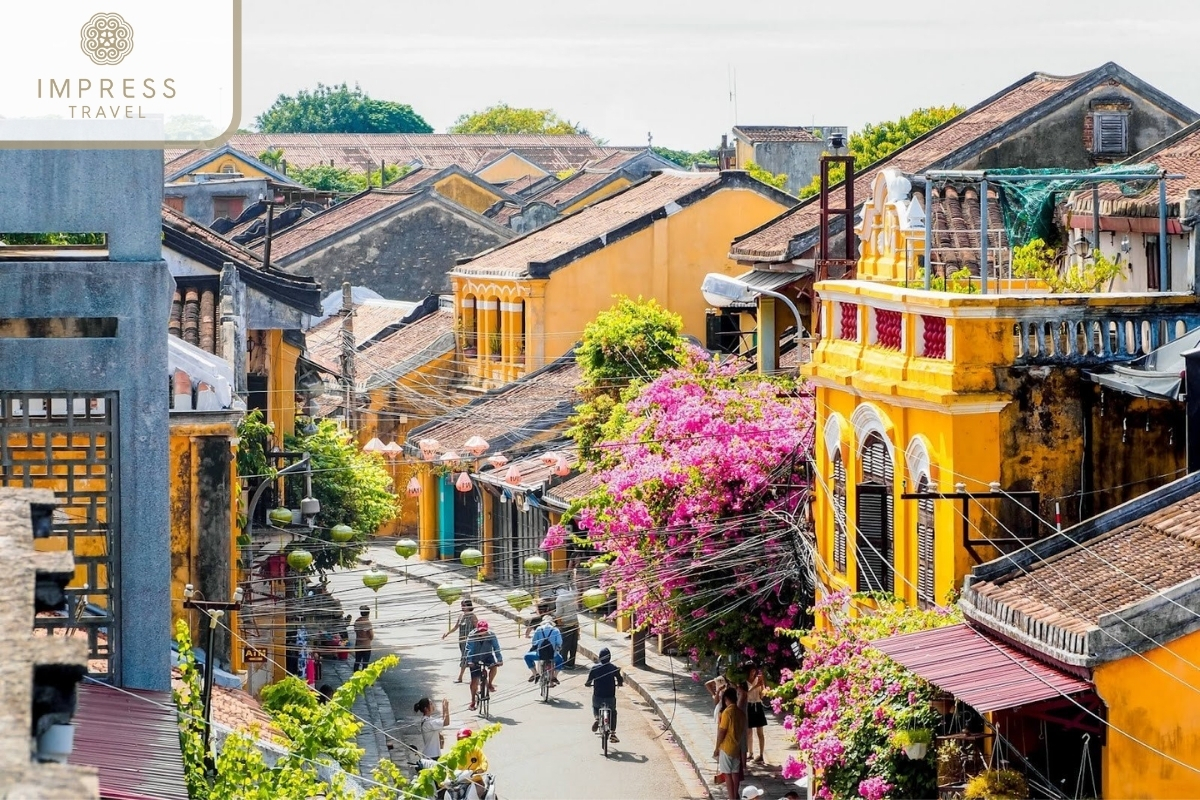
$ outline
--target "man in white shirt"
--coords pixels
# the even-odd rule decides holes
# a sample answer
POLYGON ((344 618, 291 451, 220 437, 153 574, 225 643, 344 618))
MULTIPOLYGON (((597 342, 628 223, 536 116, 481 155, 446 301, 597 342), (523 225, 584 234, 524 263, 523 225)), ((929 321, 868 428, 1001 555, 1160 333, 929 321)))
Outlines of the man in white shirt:
POLYGON ((579 598, 574 583, 574 577, 573 573, 568 583, 558 587, 556 591, 555 610, 563 640, 562 655, 565 669, 574 669, 579 635, 579 622, 578 618, 579 604, 579 598))

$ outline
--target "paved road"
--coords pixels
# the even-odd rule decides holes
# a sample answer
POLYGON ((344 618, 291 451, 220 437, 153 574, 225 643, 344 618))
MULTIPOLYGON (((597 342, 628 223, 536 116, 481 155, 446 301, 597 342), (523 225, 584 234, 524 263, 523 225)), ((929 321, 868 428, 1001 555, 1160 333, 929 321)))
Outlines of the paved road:
MULTIPOLYGON (((624 689, 618 699, 621 744, 611 746, 608 760, 601 754, 599 738, 591 733, 590 690, 583 686, 587 664, 581 660, 576 671, 566 673, 550 704, 543 704, 520 658, 528 649, 528 640, 518 637, 515 622, 481 613, 499 634, 506 661, 498 673, 490 716, 505 727, 484 748, 492 770, 497 776, 499 793, 506 800, 610 800, 662 798, 673 800, 707 797, 683 755, 639 697, 624 689)), ((395 577, 379 593, 379 615, 376 622, 376 655, 385 650, 401 655, 401 665, 385 674, 380 681, 402 726, 414 718, 412 707, 422 696, 451 699, 451 734, 463 727, 477 728, 483 721, 469 709, 469 684, 456 684, 458 653, 456 635, 440 638, 447 629, 447 609, 429 586, 395 577)), ((361 585, 361 571, 332 575, 330 584, 348 613, 355 613, 362 602, 374 606, 374 594, 361 585)), ((416 741, 404 727, 397 732, 404 740, 416 741)))

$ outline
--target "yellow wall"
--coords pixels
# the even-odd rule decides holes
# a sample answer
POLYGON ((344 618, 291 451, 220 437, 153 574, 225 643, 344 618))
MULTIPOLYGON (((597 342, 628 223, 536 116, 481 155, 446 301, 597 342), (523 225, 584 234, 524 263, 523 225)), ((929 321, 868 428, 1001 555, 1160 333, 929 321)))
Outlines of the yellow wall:
POLYGON ((628 179, 622 177, 608 183, 594 187, 592 191, 584 195, 561 211, 564 216, 573 213, 617 192, 632 184, 628 179))
POLYGON ((735 139, 735 168, 745 170, 748 163, 753 162, 755 159, 753 146, 739 139, 735 139))
POLYGON ((541 177, 548 175, 549 173, 515 153, 509 153, 497 161, 476 173, 483 180, 491 182, 505 182, 528 176, 541 177))
POLYGON ((279 330, 267 330, 268 388, 269 395, 267 421, 273 424, 278 443, 282 444, 282 435, 294 433, 296 412, 295 389, 296 365, 301 353, 300 349, 283 341, 283 331, 279 330))
POLYGON ((501 199, 498 194, 489 191, 473 183, 460 175, 452 174, 434 184, 434 190, 443 196, 459 205, 481 214, 501 199))
POLYGON ((269 177, 266 173, 232 154, 225 154, 208 163, 190 170, 187 174, 204 173, 221 173, 223 168, 228 165, 232 167, 234 172, 246 177, 261 178, 269 177))
POLYGON ((1200 798, 1200 728, 1196 723, 1200 716, 1200 671, 1195 665, 1200 663, 1200 630, 1146 652, 1143 659, 1134 655, 1095 667, 1093 678, 1098 694, 1106 705, 1108 727, 1103 754, 1103 796, 1111 798, 1200 798), (1158 750, 1194 768, 1188 769, 1154 752, 1158 750))

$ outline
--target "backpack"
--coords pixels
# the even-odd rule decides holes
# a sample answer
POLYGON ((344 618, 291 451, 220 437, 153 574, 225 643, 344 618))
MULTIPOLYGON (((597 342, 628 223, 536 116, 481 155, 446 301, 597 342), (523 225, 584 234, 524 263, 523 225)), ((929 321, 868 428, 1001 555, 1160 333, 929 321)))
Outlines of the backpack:
POLYGON ((555 648, 549 634, 545 634, 538 645, 537 650, 539 661, 551 661, 555 655, 555 648))

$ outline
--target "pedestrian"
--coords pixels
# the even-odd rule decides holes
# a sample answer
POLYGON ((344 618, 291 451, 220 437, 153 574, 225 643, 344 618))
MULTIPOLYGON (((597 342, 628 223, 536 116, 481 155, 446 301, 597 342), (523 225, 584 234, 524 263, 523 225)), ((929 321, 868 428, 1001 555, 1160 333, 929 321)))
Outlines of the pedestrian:
POLYGON ((426 697, 418 701, 414 706, 414 712, 421 715, 418 726, 422 741, 420 749, 422 755, 427 758, 436 760, 441 757, 442 731, 450 722, 449 699, 443 699, 441 707, 441 719, 434 717, 432 713, 433 709, 432 701, 426 697))
POLYGON ((370 619, 370 607, 364 604, 360 609, 360 617, 354 621, 355 643, 356 650, 353 671, 358 671, 366 668, 370 661, 374 634, 373 626, 370 619))
POLYGON ((723 692, 727 685, 727 681, 724 676, 719 675, 705 683, 705 688, 709 691, 714 703, 713 715, 714 723, 714 732, 719 729, 720 721, 720 715, 723 708, 723 692))
POLYGON ((559 683, 555 670, 563 668, 563 658, 561 654, 563 643, 563 638, 555 623, 554 617, 549 614, 542 618, 542 623, 532 637, 531 647, 529 652, 525 654, 524 660, 530 671, 528 682, 535 682, 539 676, 536 666, 539 662, 548 666, 551 685, 556 687, 559 683))
POLYGON ((742 743, 738 733, 744 726, 744 714, 738 706, 738 690, 728 685, 722 693, 723 706, 713 756, 719 760, 718 781, 725 784, 729 800, 740 800, 738 792, 740 781, 741 759, 743 752, 742 743))
POLYGON ((594 717, 591 731, 596 732, 599 726, 600 709, 607 704, 609 710, 610 742, 620 743, 616 734, 617 724, 616 688, 623 685, 624 681, 619 667, 611 663, 611 651, 605 646, 598 652, 598 663, 590 669, 584 686, 593 688, 592 704, 594 717))
POLYGON ((749 731, 747 726, 748 714, 748 681, 742 681, 737 684, 737 704, 741 714, 741 727, 739 731, 739 738, 741 746, 739 782, 745 780, 747 761, 747 748, 749 737, 749 731))
POLYGON ((752 785, 747 785, 741 789, 741 800, 754 800, 761 797, 765 794, 765 790, 752 785))
POLYGON ((459 673, 455 683, 462 683, 467 664, 466 657, 466 645, 467 639, 471 632, 475 630, 478 619, 473 610, 473 601, 469 598, 464 598, 461 603, 461 613, 454 626, 442 636, 443 641, 451 632, 457 630, 460 653, 459 668, 459 673))
POLYGON ((490 630, 486 620, 478 620, 475 630, 469 635, 466 645, 466 658, 470 672, 471 701, 469 709, 475 711, 477 693, 480 679, 486 679, 489 692, 495 692, 494 679, 499 666, 504 663, 497 637, 490 630), (485 676, 484 668, 488 670, 485 676))
POLYGON ((327 683, 320 685, 319 691, 320 697, 318 702, 327 703, 332 700, 334 691, 331 685, 327 683))
POLYGON ((556 591, 556 605, 555 612, 563 639, 562 655, 565 668, 569 670, 575 669, 576 656, 580 630, 579 625, 579 597, 575 584, 573 573, 568 583, 559 587, 556 591))
POLYGON ((765 688, 765 680, 762 670, 756 665, 751 665, 748 674, 747 725, 749 730, 748 743, 748 754, 756 764, 765 764, 765 735, 764 731, 767 721, 763 699, 763 692, 765 688), (758 748, 758 756, 754 758, 754 736, 757 732, 758 748))

